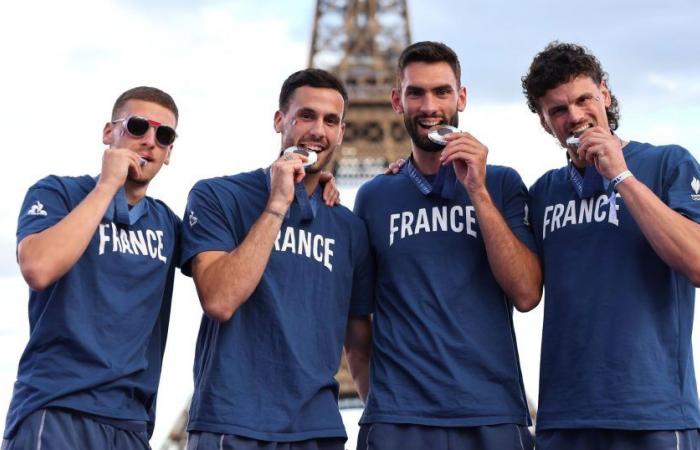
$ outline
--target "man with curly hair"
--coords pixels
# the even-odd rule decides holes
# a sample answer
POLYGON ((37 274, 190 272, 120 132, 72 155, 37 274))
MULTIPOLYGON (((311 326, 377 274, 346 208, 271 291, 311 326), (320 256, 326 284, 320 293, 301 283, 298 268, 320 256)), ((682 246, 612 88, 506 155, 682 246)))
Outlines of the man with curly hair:
POLYGON ((530 213, 539 253, 543 263, 546 298, 543 334, 537 439, 537 450, 632 449, 698 449, 700 420, 691 342, 695 288, 700 282, 700 166, 687 150, 677 145, 659 146, 621 139, 615 132, 619 122, 619 108, 600 63, 585 47, 554 41, 535 57, 522 83, 530 109, 539 115, 543 128, 558 140, 567 153, 567 166, 547 172, 531 188, 530 213))

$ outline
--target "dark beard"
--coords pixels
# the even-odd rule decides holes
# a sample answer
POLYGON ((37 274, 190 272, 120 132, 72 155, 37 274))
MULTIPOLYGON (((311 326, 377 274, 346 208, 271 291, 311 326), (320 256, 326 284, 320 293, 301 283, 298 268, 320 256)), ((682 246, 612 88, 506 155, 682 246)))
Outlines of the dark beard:
MULTIPOLYGON (((425 117, 426 116, 421 116, 413 118, 404 115, 404 123, 406 130, 415 146, 420 149, 429 152, 441 152, 446 146, 435 143, 425 136, 419 134, 417 121, 425 117)), ((450 125, 458 128, 458 111, 454 114, 447 123, 443 123, 442 125, 450 125)))

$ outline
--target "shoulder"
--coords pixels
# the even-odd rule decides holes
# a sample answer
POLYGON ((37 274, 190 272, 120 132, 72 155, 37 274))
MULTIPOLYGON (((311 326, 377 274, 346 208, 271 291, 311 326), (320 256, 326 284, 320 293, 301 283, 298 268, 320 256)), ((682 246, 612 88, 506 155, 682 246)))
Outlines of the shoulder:
POLYGON ((672 144, 666 145, 654 145, 647 143, 642 143, 633 141, 629 141, 627 150, 633 155, 638 154, 642 160, 646 160, 661 161, 669 163, 681 163, 685 161, 695 161, 695 159, 687 149, 679 145, 672 144))
POLYGON ((486 183, 489 190, 492 194, 498 194, 499 192, 507 196, 514 192, 519 191, 525 193, 526 189, 522 179, 518 172, 514 169, 508 166, 492 165, 487 165, 486 174, 486 183))
POLYGON ((66 208, 71 209, 85 198, 96 185, 96 179, 88 175, 76 177, 50 175, 38 181, 27 190, 27 196, 37 196, 48 202, 62 202, 66 208))
POLYGON ((147 200, 159 216, 167 218, 175 227, 180 226, 181 222, 182 222, 178 215, 174 213, 170 207, 163 201, 155 198, 147 197, 147 200))
POLYGON ((352 228, 364 227, 363 222, 355 213, 345 206, 341 205, 337 205, 330 207, 324 205, 324 207, 328 208, 337 220, 339 220, 352 228))
POLYGON ((86 194, 93 189, 96 183, 96 179, 92 176, 86 175, 74 177, 75 176, 64 176, 50 175, 36 182, 30 189, 47 189, 60 192, 73 193, 85 192, 86 194))
POLYGON ((516 181, 521 182, 522 178, 516 170, 512 168, 507 166, 495 165, 487 165, 487 177, 492 179, 496 181, 516 181))
POLYGON ((538 192, 545 189, 553 183, 560 181, 567 176, 566 173, 566 166, 555 169, 552 169, 546 172, 536 180, 530 188, 530 193, 538 192))
POLYGON ((231 194, 235 195, 244 192, 266 190, 266 176, 262 168, 254 171, 241 173, 235 175, 210 178, 198 181, 193 187, 191 191, 206 195, 210 195, 231 194))
POLYGON ((359 189, 357 195, 357 199, 365 199, 371 196, 385 195, 395 187, 401 187, 406 180, 406 176, 403 171, 397 174, 388 175, 382 174, 376 176, 370 180, 362 184, 359 189))

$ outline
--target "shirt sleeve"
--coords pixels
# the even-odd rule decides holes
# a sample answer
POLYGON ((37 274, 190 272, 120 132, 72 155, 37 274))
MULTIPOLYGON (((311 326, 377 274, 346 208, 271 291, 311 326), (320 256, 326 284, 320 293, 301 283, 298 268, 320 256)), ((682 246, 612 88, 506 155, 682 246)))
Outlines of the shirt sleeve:
POLYGON ((354 214, 360 219, 358 229, 353 241, 353 261, 354 265, 353 290, 351 300, 351 315, 359 316, 372 314, 374 311, 374 290, 376 275, 376 267, 374 254, 372 251, 367 229, 367 219, 365 215, 368 185, 364 185, 358 191, 354 204, 354 214))
POLYGON ((182 273, 191 277, 191 259, 200 253, 207 251, 232 251, 239 243, 239 238, 232 224, 231 218, 227 216, 214 192, 214 188, 205 182, 200 181, 190 191, 183 220, 181 246, 181 255, 180 262, 182 273))
POLYGON ((519 174, 511 168, 507 168, 503 179, 502 192, 503 202, 501 212, 506 222, 517 238, 531 250, 535 252, 537 251, 530 220, 528 202, 528 191, 519 174))
POLYGON ((700 166, 697 161, 687 150, 680 148, 682 151, 682 155, 678 164, 672 171, 667 183, 665 200, 670 208, 687 217, 697 223, 700 223, 700 166))
POLYGON ((374 308, 375 264, 370 248, 366 228, 364 222, 359 219, 357 227, 357 231, 353 237, 353 279, 350 310, 350 315, 357 316, 363 316, 371 314, 374 308))
POLYGON ((56 224, 69 214, 71 208, 68 199, 62 194, 60 190, 53 187, 48 179, 41 181, 30 188, 27 193, 23 202, 18 219, 18 224, 16 236, 18 244, 26 237, 32 234, 38 233, 56 224))
POLYGON ((542 235, 541 222, 538 220, 541 215, 535 211, 537 207, 534 200, 537 198, 537 193, 539 182, 530 187, 528 194, 527 206, 526 210, 527 224, 531 229, 536 247, 536 252, 542 257, 542 235))

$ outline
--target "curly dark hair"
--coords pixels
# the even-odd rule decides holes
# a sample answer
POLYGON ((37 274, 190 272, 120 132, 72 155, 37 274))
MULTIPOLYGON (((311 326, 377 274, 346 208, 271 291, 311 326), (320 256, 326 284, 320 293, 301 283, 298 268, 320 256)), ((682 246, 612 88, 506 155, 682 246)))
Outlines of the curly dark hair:
POLYGON ((604 81, 610 92, 611 100, 610 106, 606 108, 607 117, 610 129, 615 131, 618 127, 620 118, 618 101, 610 89, 608 82, 608 74, 603 69, 598 59, 585 47, 570 43, 563 43, 554 40, 548 44, 544 50, 536 55, 531 64, 528 73, 521 78, 523 91, 527 99, 528 106, 531 111, 539 114, 539 99, 545 95, 548 91, 581 75, 589 76, 597 85, 604 81))

